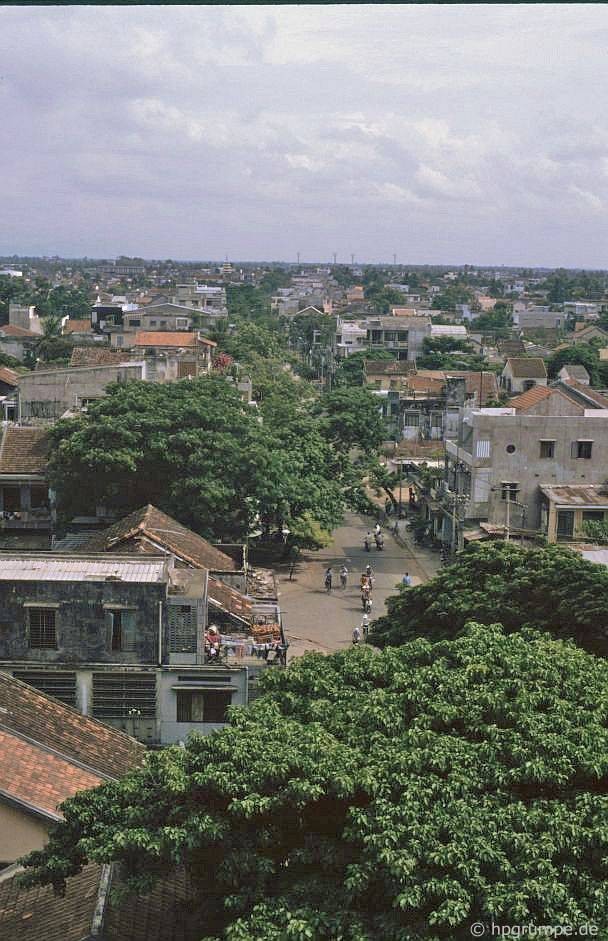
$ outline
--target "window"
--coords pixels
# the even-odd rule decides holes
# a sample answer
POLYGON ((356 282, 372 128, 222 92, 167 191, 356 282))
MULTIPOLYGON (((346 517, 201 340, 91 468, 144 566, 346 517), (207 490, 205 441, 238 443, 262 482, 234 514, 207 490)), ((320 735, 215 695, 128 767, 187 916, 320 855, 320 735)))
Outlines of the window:
POLYGON ((572 538, 574 530, 574 511, 558 511, 557 516, 557 535, 558 539, 572 538))
POLYGON ((226 711, 231 702, 232 695, 229 691, 213 690, 177 690, 177 722, 196 722, 219 723, 225 722, 227 718, 226 711))
POLYGON ((476 443, 476 450, 475 454, 476 458, 489 458, 491 450, 490 440, 486 439, 479 439, 476 443))
POLYGON ((555 440, 540 440, 540 459, 550 459, 554 458, 555 452, 555 440))
POLYGON ((55 698, 67 705, 76 707, 76 673, 71 672, 47 670, 43 671, 27 670, 16 670, 12 673, 14 677, 46 694, 55 698))
POLYGON ((110 646, 112 651, 132 652, 136 650, 135 615, 134 611, 119 609, 110 609, 106 611, 109 622, 110 632, 110 646))
POLYGON ((169 649, 171 653, 196 653, 196 609, 188 605, 168 605, 169 649))
POLYGON ((535 381, 533 380, 525 380, 523 383, 523 387, 524 391, 528 391, 536 385, 535 381))
POLYGON ((397 334, 397 338, 399 342, 407 342, 408 338, 408 331, 398 331, 397 334))
POLYGON ((573 458, 580 459, 590 459, 592 455, 592 448, 593 442, 589 440, 579 440, 572 443, 571 453, 573 458))
POLYGON ((506 502, 511 502, 516 501, 519 488, 518 482, 501 482, 501 499, 506 502))
POLYGON ((117 335, 116 338, 116 345, 120 347, 124 346, 124 337, 121 335, 117 335))
POLYGON ((20 488, 17 486, 5 486, 3 489, 3 501, 4 510, 11 512, 15 512, 21 510, 21 503, 20 488))
POLYGON ((57 649, 56 621, 56 610, 52 608, 28 608, 29 622, 29 645, 31 649, 57 649))
POLYGON ((156 715, 156 677, 154 673, 108 673, 93 673, 93 717, 103 719, 119 719, 133 717, 154 719, 156 715))
POLYGON ((582 515, 582 519, 583 523, 588 522, 596 522, 603 523, 605 517, 603 509, 598 511, 583 511, 582 515))
POLYGON ((515 445, 511 444, 510 444, 506 446, 506 452, 510 454, 515 453, 516 449, 515 445))
POLYGON ((141 325, 141 320, 138 318, 134 318, 130 320, 130 326, 133 327, 140 327, 141 325))
POLYGON ((31 487, 31 509, 37 509, 46 508, 48 505, 48 490, 46 486, 33 484, 31 487))
POLYGON ((156 327, 157 325, 157 321, 155 320, 151 320, 150 323, 150 327, 156 327))

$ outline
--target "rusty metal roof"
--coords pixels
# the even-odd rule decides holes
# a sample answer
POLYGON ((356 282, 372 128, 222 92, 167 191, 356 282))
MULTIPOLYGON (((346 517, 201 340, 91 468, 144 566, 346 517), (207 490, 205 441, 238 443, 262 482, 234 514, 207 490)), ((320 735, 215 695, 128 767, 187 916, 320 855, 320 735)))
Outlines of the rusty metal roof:
POLYGON ((595 507, 608 509, 608 485, 576 485, 540 485, 541 492, 552 502, 561 506, 568 506, 574 508, 595 507))

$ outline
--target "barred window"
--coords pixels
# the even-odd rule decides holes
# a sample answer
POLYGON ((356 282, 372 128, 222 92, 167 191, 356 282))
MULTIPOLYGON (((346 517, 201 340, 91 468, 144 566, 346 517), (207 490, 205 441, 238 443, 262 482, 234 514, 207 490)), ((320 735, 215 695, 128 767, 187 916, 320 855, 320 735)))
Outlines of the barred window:
POLYGON ((56 611, 52 608, 28 608, 29 620, 29 646, 33 649, 57 649, 56 619, 56 611))

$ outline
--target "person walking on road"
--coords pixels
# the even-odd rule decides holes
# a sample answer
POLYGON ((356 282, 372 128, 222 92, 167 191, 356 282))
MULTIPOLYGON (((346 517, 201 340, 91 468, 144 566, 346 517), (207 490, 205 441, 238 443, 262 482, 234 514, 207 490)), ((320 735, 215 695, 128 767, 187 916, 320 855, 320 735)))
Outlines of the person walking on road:
POLYGON ((357 646, 360 642, 361 638, 361 632, 359 627, 354 627, 352 634, 352 644, 357 646))
POLYGON ((324 580, 325 588, 328 594, 331 593, 332 587, 333 576, 332 567, 327 567, 324 580))
POLYGON ((372 534, 368 531, 365 537, 364 538, 364 545, 365 551, 369 552, 371 548, 372 534))
POLYGON ((341 586, 344 590, 347 585, 348 574, 348 570, 346 566, 342 565, 340 572, 340 577, 341 586))
POLYGON ((406 572, 402 579, 402 584, 404 587, 408 587, 408 588, 412 586, 412 581, 411 577, 408 572, 406 572))

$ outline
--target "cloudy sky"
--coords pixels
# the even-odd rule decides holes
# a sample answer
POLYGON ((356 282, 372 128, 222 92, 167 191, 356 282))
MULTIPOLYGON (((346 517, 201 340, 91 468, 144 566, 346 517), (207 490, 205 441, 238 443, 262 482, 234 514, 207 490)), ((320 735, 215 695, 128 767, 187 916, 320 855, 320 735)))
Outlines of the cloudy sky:
POLYGON ((608 267, 608 7, 603 5, 505 5, 480 6, 33 7, 0 7, 0 253, 146 257, 260 259, 329 260, 335 251, 339 260, 398 261, 405 263, 480 263, 608 267))

